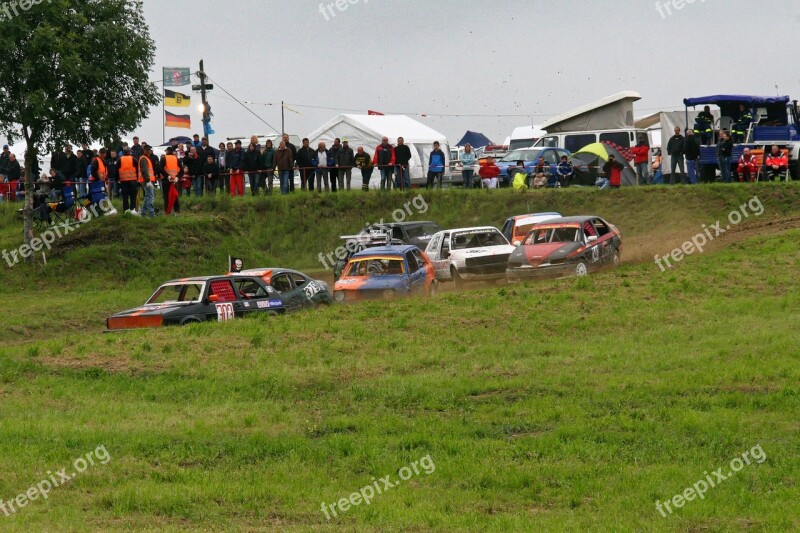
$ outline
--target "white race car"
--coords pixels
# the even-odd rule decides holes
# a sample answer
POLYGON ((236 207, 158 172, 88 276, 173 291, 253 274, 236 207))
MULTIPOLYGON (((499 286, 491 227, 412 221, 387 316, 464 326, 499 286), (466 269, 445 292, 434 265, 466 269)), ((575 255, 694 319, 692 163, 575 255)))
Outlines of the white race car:
POLYGON ((509 256, 515 249, 497 228, 487 226, 440 231, 433 236, 426 249, 426 253, 434 266, 437 280, 442 281, 452 280, 459 289, 468 281, 504 280, 509 256))

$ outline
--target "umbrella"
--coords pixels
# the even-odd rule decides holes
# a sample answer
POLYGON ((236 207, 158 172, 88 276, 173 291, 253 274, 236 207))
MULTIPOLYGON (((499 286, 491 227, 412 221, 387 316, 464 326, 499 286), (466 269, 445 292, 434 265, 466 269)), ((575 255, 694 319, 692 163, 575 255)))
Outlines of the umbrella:
POLYGON ((572 160, 586 166, 588 166, 596 163, 599 168, 599 160, 607 161, 612 154, 616 160, 624 165, 621 181, 622 185, 633 185, 637 184, 636 173, 628 162, 633 159, 633 155, 628 148, 624 148, 611 142, 607 142, 592 143, 584 147, 572 154, 572 160))

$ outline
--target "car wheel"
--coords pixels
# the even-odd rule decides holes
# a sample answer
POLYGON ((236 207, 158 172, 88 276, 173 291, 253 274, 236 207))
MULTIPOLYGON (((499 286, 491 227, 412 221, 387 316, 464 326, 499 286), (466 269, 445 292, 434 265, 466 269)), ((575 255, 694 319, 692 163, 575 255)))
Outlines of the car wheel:
POLYGON ((456 289, 461 290, 464 286, 464 280, 459 274, 456 268, 454 267, 452 268, 451 269, 451 276, 453 280, 456 289))
POLYGON ((575 275, 578 277, 582 277, 587 275, 588 271, 586 263, 582 261, 579 261, 576 266, 575 269, 575 275))
POLYGON ((618 249, 615 249, 612 258, 612 265, 617 268, 620 264, 620 253, 618 249))
POLYGON ((197 323, 201 323, 201 321, 199 318, 190 316, 190 317, 185 318, 181 323, 181 325, 193 324, 197 323))

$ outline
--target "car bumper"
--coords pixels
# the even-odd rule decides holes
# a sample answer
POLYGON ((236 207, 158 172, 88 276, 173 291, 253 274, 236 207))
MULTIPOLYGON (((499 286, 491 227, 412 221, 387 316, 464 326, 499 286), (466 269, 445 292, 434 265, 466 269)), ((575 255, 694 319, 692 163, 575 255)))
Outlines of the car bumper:
POLYGON ((572 265, 564 264, 558 264, 554 265, 544 265, 537 267, 526 267, 508 268, 505 273, 509 282, 540 279, 558 278, 568 276, 572 274, 572 265))

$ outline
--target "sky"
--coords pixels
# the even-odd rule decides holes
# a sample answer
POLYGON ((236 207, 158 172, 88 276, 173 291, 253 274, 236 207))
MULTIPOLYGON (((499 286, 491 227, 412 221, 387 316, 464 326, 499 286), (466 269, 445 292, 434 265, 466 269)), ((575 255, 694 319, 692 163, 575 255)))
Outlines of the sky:
MULTIPOLYGON (((200 58, 215 87, 208 98, 214 112, 212 145, 227 137, 242 137, 281 129, 281 100, 287 102, 286 131, 304 137, 339 113, 376 111, 409 114, 456 142, 466 130, 480 131, 496 142, 502 142, 516 126, 538 124, 547 118, 625 89, 642 94, 634 109, 638 117, 661 109, 682 109, 683 97, 723 93, 800 96, 800 54, 796 54, 800 25, 800 3, 796 0, 604 0, 338 0, 279 0, 144 0, 145 14, 157 51, 151 79, 160 80, 163 66, 185 66, 197 71, 200 58), (254 115, 223 92, 223 88, 250 107, 254 115)), ((163 112, 158 105, 135 133, 148 143, 161 144, 163 112)), ((197 95, 192 94, 192 130, 167 128, 166 137, 202 132, 197 95)), ((186 114, 187 107, 171 111, 186 114)), ((190 92, 190 86, 174 90, 190 92)))

